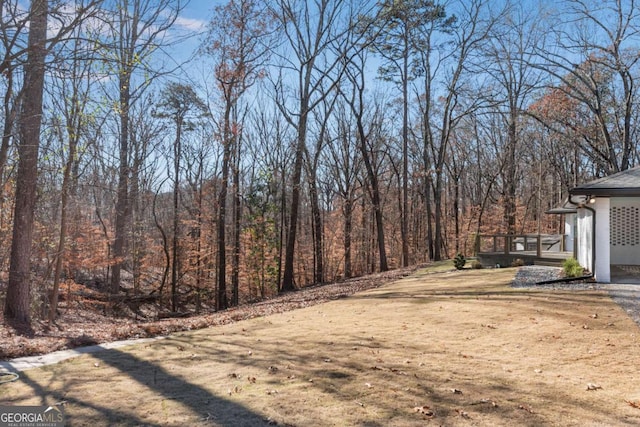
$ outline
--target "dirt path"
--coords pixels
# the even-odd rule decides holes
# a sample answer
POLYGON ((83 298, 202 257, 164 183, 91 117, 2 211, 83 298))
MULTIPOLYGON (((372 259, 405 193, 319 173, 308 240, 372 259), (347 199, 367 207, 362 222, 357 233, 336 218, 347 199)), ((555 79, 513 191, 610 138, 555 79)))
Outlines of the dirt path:
POLYGON ((569 426, 640 425, 640 328, 602 291, 577 291, 514 289, 508 286, 515 270, 507 269, 428 274, 423 271, 389 285, 324 304, 198 331, 181 333, 160 341, 86 355, 46 367, 23 372, 17 382, 0 385, 0 403, 15 405, 64 403, 70 425, 193 425, 252 426, 267 424, 306 426, 453 426, 548 425, 569 426))

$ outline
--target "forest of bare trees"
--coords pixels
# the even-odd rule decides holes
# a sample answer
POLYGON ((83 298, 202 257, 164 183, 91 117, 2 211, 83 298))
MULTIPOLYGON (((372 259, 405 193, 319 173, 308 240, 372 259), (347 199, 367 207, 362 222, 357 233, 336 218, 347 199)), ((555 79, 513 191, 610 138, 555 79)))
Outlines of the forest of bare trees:
POLYGON ((60 292, 72 285, 82 285, 111 296, 148 297, 169 315, 225 308, 302 287, 473 252, 474 240, 479 233, 559 233, 561 218, 543 213, 562 202, 572 185, 633 167, 639 163, 637 124, 640 100, 635 79, 640 77, 640 9, 630 0, 531 2, 480 0, 222 0, 210 8, 199 30, 184 27, 182 17, 187 5, 180 0, 32 0, 28 9, 18 0, 0 0, 0 111, 0 294, 6 323, 27 328, 34 318, 55 321, 60 292))

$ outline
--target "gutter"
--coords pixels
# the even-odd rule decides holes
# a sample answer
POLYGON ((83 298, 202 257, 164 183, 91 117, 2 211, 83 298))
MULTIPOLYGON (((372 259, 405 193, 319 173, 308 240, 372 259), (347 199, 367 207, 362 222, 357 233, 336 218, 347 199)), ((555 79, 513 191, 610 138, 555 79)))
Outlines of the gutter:
MULTIPOLYGON (((588 210, 592 213, 592 264, 593 271, 591 276, 595 277, 596 261, 596 211, 585 203, 577 203, 572 200, 572 194, 570 193, 568 198, 568 202, 578 208, 584 208, 588 210)), ((587 201, 589 200, 590 196, 587 196, 587 201)))

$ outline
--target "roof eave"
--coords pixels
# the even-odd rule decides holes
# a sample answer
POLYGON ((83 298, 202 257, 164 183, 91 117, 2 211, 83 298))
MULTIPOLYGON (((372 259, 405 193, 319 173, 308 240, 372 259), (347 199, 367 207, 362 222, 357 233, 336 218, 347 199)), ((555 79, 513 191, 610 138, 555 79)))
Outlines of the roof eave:
POLYGON ((608 197, 614 196, 635 197, 640 197, 640 187, 628 188, 597 188, 581 187, 577 187, 570 190, 569 193, 572 195, 599 196, 608 197))

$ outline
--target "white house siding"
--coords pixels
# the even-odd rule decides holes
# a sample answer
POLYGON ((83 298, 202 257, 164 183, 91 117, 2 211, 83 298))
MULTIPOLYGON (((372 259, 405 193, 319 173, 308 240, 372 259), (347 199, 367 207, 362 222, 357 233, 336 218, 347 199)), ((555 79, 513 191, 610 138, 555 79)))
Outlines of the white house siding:
POLYGON ((611 264, 616 265, 640 265, 640 198, 630 197, 620 197, 616 198, 611 198, 610 213, 610 223, 611 237, 610 241, 611 259, 611 264))

